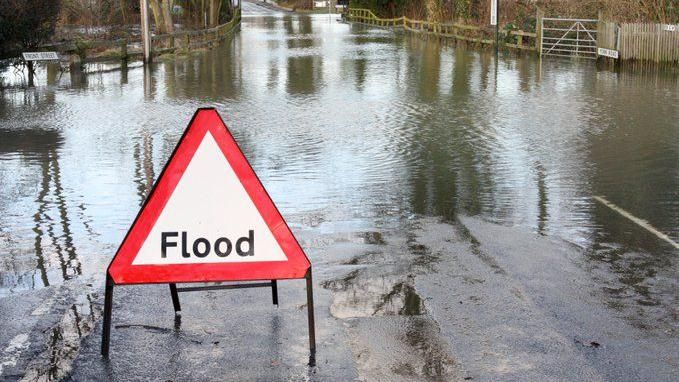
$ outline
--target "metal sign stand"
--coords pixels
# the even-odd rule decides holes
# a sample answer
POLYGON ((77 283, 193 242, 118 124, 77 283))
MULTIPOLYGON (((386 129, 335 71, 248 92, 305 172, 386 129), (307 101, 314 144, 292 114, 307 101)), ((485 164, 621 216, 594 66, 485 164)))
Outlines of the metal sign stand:
MULTIPOLYGON (((101 354, 108 357, 110 344, 113 290, 116 285, 165 284, 169 285, 175 316, 181 309, 179 294, 186 292, 227 289, 257 288, 262 287, 271 288, 273 305, 278 305, 278 279, 306 279, 309 334, 310 364, 315 361, 315 330, 313 301, 311 263, 253 170, 242 151, 217 112, 214 108, 202 108, 197 110, 149 194, 106 272, 106 279, 101 354), (250 228, 248 236, 237 240, 234 246, 239 256, 254 256, 254 230, 270 230, 271 238, 261 251, 260 261, 175 263, 146 263, 134 264, 134 260, 142 253, 155 258, 157 249, 149 249, 143 253, 143 246, 166 206, 194 157, 210 155, 200 150, 201 144, 209 138, 226 160, 218 163, 231 167, 231 172, 221 173, 235 186, 210 194, 203 207, 221 202, 224 197, 240 194, 243 203, 251 203, 248 214, 259 214, 260 220, 250 228), (248 243, 248 253, 241 253, 241 239, 248 243), (224 285, 204 285, 209 282, 230 282, 224 285), (178 287, 177 283, 188 284, 197 283, 201 285, 178 287), (266 256, 276 252, 278 257, 266 256)), ((207 222, 212 231, 217 231, 221 222, 214 219, 207 222)), ((216 240, 215 245, 222 239, 230 245, 223 257, 228 256, 232 246, 226 237, 216 240)), ((195 257, 206 257, 209 250, 199 256, 195 241, 194 246, 195 257)), ((220 171, 207 161, 210 171, 220 171)), ((207 230, 204 235, 223 235, 207 230)), ((166 247, 161 244, 161 258, 165 253, 166 247)), ((172 208, 190 208, 194 206, 180 205, 172 208)), ((192 194, 191 197, 204 198, 202 194, 192 194)), ((163 234, 155 239, 165 242, 163 234)), ((214 247, 215 252, 219 257, 218 247, 214 247)), ((208 239, 200 238, 208 244, 208 239)))
MULTIPOLYGON (((272 280, 269 282, 255 282, 251 283, 207 286, 185 287, 177 287, 175 283, 169 284, 175 314, 181 311, 179 297, 179 293, 183 292, 187 292, 211 290, 271 287, 273 304, 278 306, 278 301, 277 280, 272 280)), ((116 284, 111 277, 107 273, 105 292, 103 330, 102 334, 101 355, 107 358, 109 354, 112 310, 113 289, 116 284)), ((312 286, 313 287, 311 267, 309 268, 305 276, 306 283, 307 299, 309 342, 309 346, 311 355, 310 359, 314 362, 316 349, 314 309, 312 286)))

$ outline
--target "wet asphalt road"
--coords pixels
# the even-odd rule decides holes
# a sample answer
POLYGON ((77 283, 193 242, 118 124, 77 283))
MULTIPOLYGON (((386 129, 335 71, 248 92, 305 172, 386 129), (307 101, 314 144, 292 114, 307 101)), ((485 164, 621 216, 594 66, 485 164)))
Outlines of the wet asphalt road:
POLYGON ((0 299, 0 380, 156 381, 679 381, 677 250, 590 198, 595 193, 605 194, 677 239, 676 164, 676 104, 664 101, 678 89, 676 79, 615 76, 578 64, 545 62, 546 73, 537 75, 533 61, 509 59, 493 70, 490 57, 446 48, 379 29, 339 24, 326 15, 300 16, 279 13, 245 2, 241 35, 202 56, 160 61, 150 76, 139 69, 63 79, 31 91, 7 91, 0 105, 0 169, 4 219, 0 225, 0 248, 11 255, 2 257, 0 299), (194 109, 212 103, 221 111, 314 264, 318 353, 313 361, 308 354, 304 281, 279 282, 279 307, 272 306, 268 289, 182 293, 182 313, 175 317, 167 285, 116 287, 110 359, 99 356, 104 270, 138 207, 194 109), (505 81, 488 92, 494 73, 505 81), (653 120, 640 135, 637 128, 647 118, 653 120), (500 100, 520 98, 522 107, 500 100), (590 105, 603 102, 601 115, 590 105))

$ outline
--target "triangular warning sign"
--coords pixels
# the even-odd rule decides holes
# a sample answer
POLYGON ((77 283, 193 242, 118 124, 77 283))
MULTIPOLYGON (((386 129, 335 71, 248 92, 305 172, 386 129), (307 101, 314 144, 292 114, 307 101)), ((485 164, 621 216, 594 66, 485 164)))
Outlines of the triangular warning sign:
POLYGON ((173 283, 222 281, 268 280, 304 278, 310 267, 309 261, 216 110, 212 109, 199 109, 187 128, 111 263, 107 272, 115 284, 173 283))

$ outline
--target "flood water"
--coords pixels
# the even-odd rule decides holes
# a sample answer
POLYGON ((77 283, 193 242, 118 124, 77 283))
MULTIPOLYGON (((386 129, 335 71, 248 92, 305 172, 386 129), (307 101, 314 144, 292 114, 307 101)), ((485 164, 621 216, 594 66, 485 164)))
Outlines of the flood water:
MULTIPOLYGON (((506 56, 449 46, 388 30, 340 23, 328 15, 299 16, 263 14, 247 3, 241 31, 213 50, 182 57, 159 59, 147 70, 134 63, 119 71, 116 63, 91 65, 82 73, 61 73, 54 67, 39 70, 35 87, 10 86, 0 92, 0 296, 60 284, 65 280, 101 274, 197 107, 216 106, 273 198, 294 229, 324 222, 355 227, 390 227, 417 216, 431 216, 454 222, 458 216, 477 216, 497 224, 523 227, 538 234, 572 243, 583 251, 581 262, 590 263, 638 290, 640 304, 672 306, 676 300, 677 250, 674 246, 592 198, 598 195, 648 223, 674 241, 679 241, 679 82, 675 75, 599 72, 593 63, 506 56), (665 274, 663 287, 653 280, 665 274)), ((10 70, 5 72, 5 81, 15 85, 20 79, 10 70)))

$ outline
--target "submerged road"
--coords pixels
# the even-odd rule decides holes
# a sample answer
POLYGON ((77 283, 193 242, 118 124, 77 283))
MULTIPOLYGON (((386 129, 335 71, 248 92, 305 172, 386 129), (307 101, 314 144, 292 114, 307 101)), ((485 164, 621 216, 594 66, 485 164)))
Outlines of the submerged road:
POLYGON ((0 381, 226 381, 679 381, 679 284, 678 275, 679 205, 677 77, 601 72, 587 63, 493 56, 384 29, 338 23, 337 16, 290 14, 243 2, 242 30, 213 50, 159 60, 147 70, 137 67, 109 71, 111 64, 95 64, 80 74, 40 70, 36 88, 11 88, 0 93, 0 355, 0 381), (279 307, 272 306, 269 288, 182 293, 182 313, 175 317, 167 285, 132 286, 115 288, 111 354, 108 360, 99 356, 104 270, 196 107, 216 106, 314 264, 318 353, 313 363, 308 352, 304 280, 279 282, 279 307))

